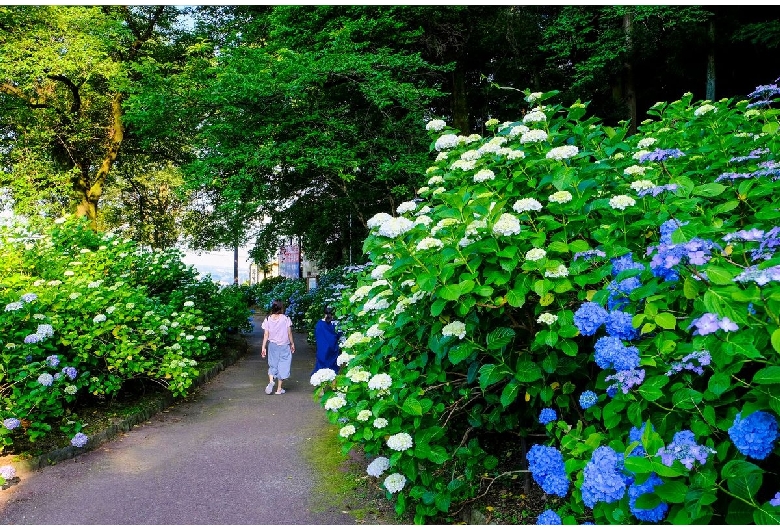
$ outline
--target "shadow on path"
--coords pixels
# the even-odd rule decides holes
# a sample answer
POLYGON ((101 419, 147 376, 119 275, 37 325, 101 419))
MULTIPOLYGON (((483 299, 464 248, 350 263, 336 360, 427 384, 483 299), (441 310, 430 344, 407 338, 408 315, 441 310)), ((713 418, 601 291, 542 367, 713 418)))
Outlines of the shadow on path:
POLYGON ((5 524, 304 524, 356 524, 355 519, 337 507, 311 508, 315 481, 327 481, 327 477, 317 477, 305 460, 306 446, 329 426, 321 408, 313 401, 309 379, 315 356, 303 333, 295 333, 296 347, 290 379, 284 383, 286 395, 266 395, 267 361, 260 356, 261 329, 258 315, 253 332, 247 335, 250 353, 197 390, 192 398, 154 416, 151 420, 85 454, 36 471, 20 473, 21 482, 0 493, 0 523, 5 524))

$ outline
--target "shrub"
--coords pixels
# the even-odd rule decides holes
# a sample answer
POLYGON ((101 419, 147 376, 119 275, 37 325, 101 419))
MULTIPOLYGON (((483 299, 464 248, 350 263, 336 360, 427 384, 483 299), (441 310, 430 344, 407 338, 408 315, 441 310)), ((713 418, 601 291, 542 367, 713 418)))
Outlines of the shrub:
POLYGON ((555 485, 572 484, 543 518, 571 524, 593 518, 597 524, 630 524, 641 521, 699 524, 778 524, 777 436, 780 383, 780 270, 777 195, 778 112, 768 102, 780 91, 771 84, 751 95, 764 103, 736 100, 693 102, 690 93, 676 102, 655 104, 636 135, 628 136, 626 124, 611 128, 586 115, 586 104, 554 105, 555 92, 526 94, 532 108, 520 122, 487 121, 491 137, 463 136, 439 123, 430 128, 436 159, 416 200, 400 204, 395 213, 373 216, 364 248, 373 265, 337 308, 345 334, 340 372, 333 381, 322 380, 317 391, 329 419, 342 426, 344 450, 359 444, 370 457, 386 457, 397 511, 413 510, 419 524, 477 496, 481 478, 494 472, 499 460, 483 450, 485 440, 500 432, 541 435, 563 456, 564 467, 556 466, 555 485))

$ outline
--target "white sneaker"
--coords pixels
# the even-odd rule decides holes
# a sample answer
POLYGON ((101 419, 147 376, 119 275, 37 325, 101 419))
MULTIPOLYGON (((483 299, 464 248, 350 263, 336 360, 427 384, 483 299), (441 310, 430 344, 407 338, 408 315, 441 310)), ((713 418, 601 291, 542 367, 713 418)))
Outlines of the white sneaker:
POLYGON ((269 383, 265 388, 265 392, 267 395, 271 394, 273 390, 274 384, 273 382, 269 382, 269 383))

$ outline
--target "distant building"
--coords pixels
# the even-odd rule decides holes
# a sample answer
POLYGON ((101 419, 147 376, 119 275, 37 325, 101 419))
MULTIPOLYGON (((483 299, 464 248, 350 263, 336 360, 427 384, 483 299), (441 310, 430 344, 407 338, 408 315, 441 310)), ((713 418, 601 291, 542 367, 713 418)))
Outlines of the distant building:
POLYGON ((277 255, 277 260, 262 266, 254 262, 250 263, 249 272, 249 284, 259 283, 265 279, 280 276, 288 278, 302 278, 306 280, 308 288, 314 288, 317 284, 317 279, 320 273, 315 263, 307 259, 300 249, 299 244, 291 240, 281 247, 277 255))

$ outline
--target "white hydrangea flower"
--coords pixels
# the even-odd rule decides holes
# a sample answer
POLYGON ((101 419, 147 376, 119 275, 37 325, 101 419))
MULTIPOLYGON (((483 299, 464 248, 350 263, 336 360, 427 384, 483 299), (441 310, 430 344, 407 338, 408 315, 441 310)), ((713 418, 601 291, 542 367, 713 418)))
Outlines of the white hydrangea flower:
POLYGON ((619 195, 612 197, 609 201, 609 205, 614 209, 620 210, 624 210, 628 207, 633 206, 637 203, 632 197, 625 195, 619 195))
POLYGON ((385 273, 392 268, 390 265, 384 264, 380 264, 371 271, 370 276, 374 279, 382 279, 385 273))
POLYGON ((346 401, 343 394, 338 394, 328 399, 323 407, 327 410, 337 411, 341 408, 346 405, 346 401))
POLYGON ((537 320, 538 323, 542 323, 544 324, 551 325, 558 320, 558 316, 547 312, 540 314, 537 320))
POLYGON ((382 373, 372 376, 368 383, 369 389, 374 390, 384 390, 389 389, 392 384, 392 378, 387 374, 382 373))
POLYGON ((494 172, 488 169, 482 169, 475 174, 473 178, 474 182, 484 182, 490 180, 494 180, 495 176, 494 172))
POLYGON ((342 353, 337 357, 336 362, 338 366, 343 366, 349 363, 349 361, 353 359, 356 356, 346 353, 342 353))
POLYGON ((364 311, 379 311, 389 308, 389 301, 382 297, 382 292, 380 294, 374 297, 370 301, 366 302, 363 308, 364 311))
POLYGON ((438 119, 430 120, 426 125, 426 131, 440 131, 446 126, 446 122, 438 119))
POLYGON ((480 157, 480 153, 476 150, 469 150, 461 154, 461 160, 466 161, 475 161, 479 159, 480 157))
POLYGON ((67 270, 63 272, 64 277, 65 276, 74 276, 75 274, 74 272, 70 270, 67 270))
POLYGON ((434 248, 443 248, 443 242, 435 238, 427 237, 423 238, 417 245, 415 250, 420 251, 428 250, 434 248))
POLYGON ((373 414, 372 413, 371 411, 367 409, 362 409, 364 410, 359 411, 356 417, 358 421, 360 421, 364 422, 371 418, 373 414))
POLYGON ((643 156, 650 153, 650 151, 642 149, 633 154, 632 157, 633 159, 638 160, 643 156))
POLYGON ((470 222, 466 229, 466 236, 476 235, 479 229, 483 229, 487 228, 487 223, 485 219, 481 219, 470 222))
POLYGON ((655 187, 655 185, 652 181, 646 180, 639 180, 631 183, 630 187, 635 191, 638 192, 651 189, 655 187))
POLYGON ((369 337, 373 338, 377 337, 381 337, 383 336, 385 332, 379 328, 378 324, 373 324, 366 332, 366 336, 369 337))
POLYGON ((657 142, 657 139, 652 137, 648 137, 646 138, 640 139, 637 144, 638 149, 647 149, 652 146, 657 142))
POLYGON ((508 153, 507 157, 510 161, 511 160, 521 159, 525 157, 525 153, 523 151, 519 150, 512 150, 512 151, 508 153))
POLYGON ((536 109, 526 114, 523 118, 523 123, 531 123, 542 122, 546 121, 546 116, 544 112, 536 109))
POLYGON ((478 134, 474 133, 466 137, 461 136, 460 139, 462 139, 467 145, 478 141, 482 139, 482 136, 478 134))
POLYGON ((710 104, 704 104, 695 110, 694 113, 695 116, 700 116, 710 112, 717 112, 717 108, 714 106, 710 104))
POLYGON ((434 221, 428 216, 423 214, 416 217, 415 221, 415 225, 419 224, 423 224, 425 226, 431 225, 430 224, 434 221))
POLYGON ((193 301, 185 301, 183 305, 185 307, 193 307, 195 305, 193 301))
POLYGON ((548 197, 549 202, 561 204, 567 203, 572 200, 572 195, 570 192, 563 190, 565 191, 559 191, 554 193, 548 197))
POLYGON ((355 434, 356 430, 355 426, 351 425, 346 425, 340 429, 339 434, 342 438, 347 438, 355 434))
POLYGON ((512 127, 509 132, 507 136, 512 139, 518 136, 521 136, 531 130, 527 125, 518 125, 512 127))
POLYGON ((387 419, 381 417, 377 417, 373 422, 373 426, 378 429, 380 429, 386 427, 389 423, 387 419))
POLYGON ((107 318, 104 314, 97 314, 93 319, 93 323, 97 324, 100 323, 104 322, 108 319, 107 318))
POLYGON ((460 143, 460 139, 457 135, 453 134, 444 134, 437 139, 435 143, 435 150, 440 151, 455 147, 460 143))
POLYGON ((533 198, 524 198, 515 202, 512 209, 519 213, 530 211, 541 211, 542 205, 539 201, 533 198))
POLYGON ((490 118, 492 119, 488 119, 485 123, 485 126, 489 128, 495 126, 499 124, 499 120, 498 120, 494 118, 490 118))
POLYGON ((458 245, 461 247, 465 247, 473 243, 475 241, 471 239, 466 237, 464 237, 459 240, 458 245))
POLYGON ((542 142, 548 140, 548 135, 546 131, 538 129, 532 129, 523 134, 520 139, 520 143, 527 143, 542 142))
POLYGON ((80 297, 81 295, 82 294, 78 292, 74 292, 70 294, 69 297, 72 300, 74 300, 80 297))
POLYGON ((554 278, 567 277, 569 273, 567 267, 562 264, 553 269, 545 271, 544 275, 545 277, 554 278))
POLYGON ((546 154, 546 158, 551 159, 558 160, 562 160, 571 158, 575 156, 579 153, 578 147, 573 145, 566 145, 553 148, 546 154))
POLYGON ((511 214, 507 213, 502 213, 498 220, 496 222, 493 227, 493 234, 508 236, 519 234, 521 230, 521 227, 518 219, 511 214))
POLYGON ((93 281, 89 283, 87 287, 91 289, 98 288, 102 284, 102 280, 96 280, 98 281, 93 281))
POLYGON ((404 487, 406 483, 406 478, 402 475, 398 473, 393 473, 386 478, 384 482, 385 488, 391 493, 396 493, 401 491, 404 487))
POLYGON ((440 152, 437 156, 435 160, 437 162, 439 162, 447 159, 449 153, 445 152, 440 152))
POLYGON ((442 336, 454 336, 463 339, 466 335, 466 330, 465 323, 458 321, 454 321, 442 327, 442 336))
POLYGON ((525 254, 525 259, 528 261, 537 261, 542 259, 546 257, 546 250, 539 248, 533 248, 525 254))
MULTIPOLYGON (((432 186, 444 183, 444 178, 440 175, 435 175, 428 180, 428 186, 432 186)), ((404 213, 399 211, 398 213, 404 213)), ((409 201, 412 202, 414 201, 409 201)))
POLYGON ((457 169, 465 171, 470 171, 474 169, 476 165, 475 161, 458 160, 449 165, 451 170, 457 169))
POLYGON ((646 172, 648 168, 643 166, 636 165, 632 165, 624 169, 624 174, 628 176, 633 176, 637 175, 642 176, 646 172))
POLYGON ((72 395, 76 394, 78 388, 74 385, 68 385, 64 388, 64 392, 67 394, 72 395))
POLYGON ((387 439, 386 443, 388 447, 394 450, 399 451, 403 451, 408 449, 413 446, 413 440, 411 436, 407 433, 401 433, 393 434, 387 439))
POLYGON ((329 368, 318 369, 310 378, 310 383, 314 386, 318 386, 325 382, 329 382, 335 380, 336 375, 335 371, 329 368))
POLYGON ((367 221, 367 225, 369 229, 377 228, 379 227, 392 218, 392 216, 386 213, 378 213, 372 217, 367 221))
POLYGON ((355 303, 356 301, 361 300, 367 296, 370 292, 372 287, 370 286, 362 286, 358 287, 349 299, 351 303, 355 303))
POLYGON ((382 224, 378 229, 378 233, 384 237, 393 238, 397 237, 409 231, 414 227, 414 223, 404 217, 392 217, 382 224))
POLYGON ((390 463, 388 458, 381 456, 373 460, 367 467, 367 473, 369 476, 378 477, 380 476, 390 467, 390 463))
POLYGON ((369 342, 371 340, 366 337, 360 332, 354 332, 341 344, 342 348, 346 348, 348 349, 353 347, 356 345, 369 342))
POLYGON ((350 368, 345 375, 349 379, 354 383, 368 382, 371 376, 371 373, 365 370, 363 370, 362 366, 357 366, 350 368))
POLYGON ((528 103, 533 103, 535 102, 542 97, 543 93, 541 92, 534 92, 529 94, 528 94, 525 99, 528 103))
POLYGON ((443 187, 439 187, 435 189, 432 192, 433 196, 438 195, 446 191, 447 190, 443 187))

